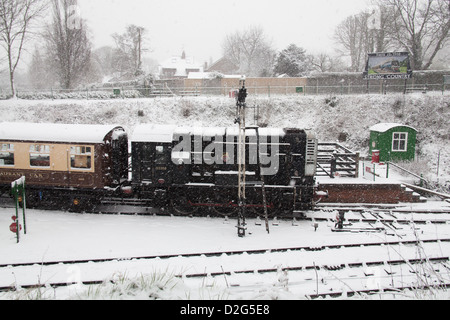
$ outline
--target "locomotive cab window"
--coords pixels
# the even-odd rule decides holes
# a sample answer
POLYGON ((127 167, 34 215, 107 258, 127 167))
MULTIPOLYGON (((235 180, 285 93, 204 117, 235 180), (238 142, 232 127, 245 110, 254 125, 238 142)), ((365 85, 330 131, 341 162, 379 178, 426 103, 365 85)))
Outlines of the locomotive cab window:
POLYGON ((155 151, 155 164, 159 164, 163 165, 167 164, 168 158, 167 154, 165 151, 165 147, 163 146, 156 146, 155 151))
POLYGON ((70 164, 72 169, 87 169, 87 170, 91 169, 92 165, 92 147, 86 146, 72 146, 70 152, 70 164))
POLYGON ((14 166, 15 162, 14 161, 14 144, 0 144, 0 166, 14 166))
POLYGON ((40 145, 34 144, 30 146, 29 150, 30 154, 29 153, 30 161, 30 166, 32 167, 36 167, 49 168, 50 166, 50 146, 48 145, 40 145))

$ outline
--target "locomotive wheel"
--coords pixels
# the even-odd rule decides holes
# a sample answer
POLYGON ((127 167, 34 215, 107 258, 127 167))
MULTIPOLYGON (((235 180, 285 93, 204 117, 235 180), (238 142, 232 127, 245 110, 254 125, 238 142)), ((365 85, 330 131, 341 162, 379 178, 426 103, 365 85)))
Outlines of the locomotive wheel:
POLYGON ((238 207, 230 206, 221 206, 223 207, 217 206, 213 206, 212 209, 212 211, 221 216, 227 216, 229 217, 237 214, 238 212, 238 207))
POLYGON ((176 213, 185 216, 193 215, 194 214, 198 211, 198 207, 193 206, 189 204, 186 198, 182 197, 179 197, 181 198, 171 200, 171 206, 173 210, 176 213))
MULTIPOLYGON (((262 218, 266 217, 265 216, 265 214, 264 207, 251 207, 251 209, 250 211, 254 213, 256 215, 262 218)), ((276 212, 277 211, 273 208, 267 208, 267 211, 268 217, 272 217, 275 216, 276 212)))

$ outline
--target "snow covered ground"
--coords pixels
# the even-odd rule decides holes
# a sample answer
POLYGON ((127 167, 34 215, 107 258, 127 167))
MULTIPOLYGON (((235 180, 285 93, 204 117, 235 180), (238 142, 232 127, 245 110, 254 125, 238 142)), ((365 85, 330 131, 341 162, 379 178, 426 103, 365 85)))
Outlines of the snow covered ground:
MULTIPOLYGON (((191 279, 185 275, 204 273, 231 272, 277 268, 334 265, 419 258, 420 254, 416 246, 377 246, 368 248, 357 246, 344 249, 330 249, 320 252, 299 250, 275 253, 223 255, 215 256, 178 257, 179 254, 246 251, 306 247, 317 248, 343 244, 357 244, 399 241, 437 239, 450 239, 450 222, 434 224, 396 226, 400 228, 396 233, 389 229, 379 232, 361 232, 341 233, 333 232, 335 212, 325 211, 317 213, 311 212, 307 216, 328 219, 318 221, 317 231, 312 221, 270 221, 270 234, 266 232, 264 224, 256 225, 256 219, 248 219, 247 237, 239 238, 235 228, 236 220, 219 218, 77 214, 64 212, 27 210, 27 235, 22 235, 18 245, 15 235, 8 230, 14 210, 0 207, 0 287, 75 282, 73 286, 58 289, 46 288, 39 290, 39 298, 60 299, 148 299, 150 290, 156 299, 304 299, 306 294, 314 294, 316 289, 316 277, 321 281, 319 292, 364 289, 371 283, 362 275, 352 280, 350 268, 333 275, 323 269, 315 276, 312 270, 306 272, 233 274, 222 277, 206 277, 191 279), (82 285, 81 281, 112 280, 125 282, 128 287, 119 295, 114 295, 103 287, 82 285), (128 289, 129 283, 157 277, 158 281, 149 289, 141 291, 128 289), (90 259, 113 259, 107 262, 41 266, 42 262, 85 260, 90 259), (160 255, 174 255, 166 259, 131 259, 137 257, 148 257, 160 255), (20 267, 6 266, 18 263, 36 263, 20 267), (333 281, 335 277, 342 277, 340 281, 333 281), (174 278, 175 274, 185 277, 174 278)), ((428 258, 446 256, 450 253, 450 241, 426 245, 425 251, 428 258)), ((433 201, 426 204, 406 205, 407 210, 413 208, 419 210, 431 209, 450 210, 450 203, 433 201)), ((36 291, 22 290, 11 293, 0 293, 0 299, 32 298, 37 296, 36 291)), ((420 214, 414 219, 449 219, 447 214, 420 214)), ((450 298, 446 291, 439 294, 438 298, 450 298)), ((402 273, 410 276, 409 267, 405 266, 402 273)), ((349 212, 346 218, 353 218, 359 214, 349 212)), ((362 271, 374 268, 364 266, 362 271)), ((353 223, 352 227, 357 227, 359 223, 353 223)), ((408 298, 416 298, 413 293, 408 298)), ((447 282, 450 277, 447 271, 447 282)))

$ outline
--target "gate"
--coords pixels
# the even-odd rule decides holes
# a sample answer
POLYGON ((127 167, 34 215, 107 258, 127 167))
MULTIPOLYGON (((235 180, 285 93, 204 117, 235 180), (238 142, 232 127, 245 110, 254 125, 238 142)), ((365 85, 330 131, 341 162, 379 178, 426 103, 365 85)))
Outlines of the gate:
POLYGON ((316 176, 328 176, 331 178, 335 178, 335 176, 357 178, 359 174, 359 160, 360 154, 354 152, 338 143, 331 142, 319 143, 318 144, 318 148, 317 171, 316 176))

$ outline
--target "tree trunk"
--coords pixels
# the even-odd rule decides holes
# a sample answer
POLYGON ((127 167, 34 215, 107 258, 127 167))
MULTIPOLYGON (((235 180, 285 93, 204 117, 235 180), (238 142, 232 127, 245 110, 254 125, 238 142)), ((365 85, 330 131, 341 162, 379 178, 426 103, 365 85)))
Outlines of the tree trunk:
POLYGON ((15 86, 14 79, 14 71, 10 71, 10 84, 11 88, 12 98, 15 98, 16 96, 15 86))

